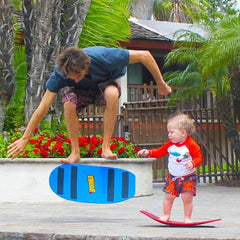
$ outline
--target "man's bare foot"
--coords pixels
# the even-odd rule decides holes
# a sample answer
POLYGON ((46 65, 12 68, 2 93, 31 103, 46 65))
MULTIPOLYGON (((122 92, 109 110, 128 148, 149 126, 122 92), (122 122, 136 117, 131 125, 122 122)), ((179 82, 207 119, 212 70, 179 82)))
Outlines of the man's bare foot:
POLYGON ((184 221, 186 223, 192 223, 192 222, 191 218, 185 218, 184 221))
POLYGON ((109 149, 105 150, 102 150, 102 155, 101 153, 102 158, 104 158, 112 160, 116 160, 117 159, 117 155, 112 153, 113 152, 109 149))
POLYGON ((162 220, 160 221, 165 221, 165 222, 169 221, 170 217, 169 215, 164 215, 158 219, 162 220))
POLYGON ((81 160, 79 154, 75 154, 71 153, 68 158, 64 159, 61 159, 60 162, 62 164, 77 163, 79 163, 81 160))

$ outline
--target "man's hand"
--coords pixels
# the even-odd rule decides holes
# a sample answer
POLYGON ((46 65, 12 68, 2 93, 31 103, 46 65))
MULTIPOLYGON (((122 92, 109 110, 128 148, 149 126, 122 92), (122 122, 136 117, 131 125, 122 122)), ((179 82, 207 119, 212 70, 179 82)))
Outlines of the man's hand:
POLYGON ((163 95, 167 95, 171 93, 172 91, 171 87, 167 85, 163 79, 161 72, 155 60, 149 51, 145 50, 129 50, 130 55, 129 60, 129 62, 130 64, 140 62, 145 65, 145 66, 150 72, 154 78, 158 86, 159 90, 158 89, 159 94, 163 95))
POLYGON ((42 119, 47 113, 51 105, 55 99, 57 95, 57 93, 52 92, 47 89, 39 105, 33 114, 24 133, 22 137, 14 142, 10 145, 8 147, 8 157, 12 157, 12 159, 14 158, 24 150, 34 130, 39 124, 42 119))
POLYGON ((19 139, 15 141, 10 145, 8 146, 8 150, 9 149, 7 153, 8 153, 8 157, 11 157, 13 159, 22 152, 25 148, 28 142, 28 141, 22 138, 19 139))
POLYGON ((162 95, 166 96, 171 93, 172 93, 172 88, 165 83, 164 83, 162 87, 159 87, 158 91, 160 95, 162 95))

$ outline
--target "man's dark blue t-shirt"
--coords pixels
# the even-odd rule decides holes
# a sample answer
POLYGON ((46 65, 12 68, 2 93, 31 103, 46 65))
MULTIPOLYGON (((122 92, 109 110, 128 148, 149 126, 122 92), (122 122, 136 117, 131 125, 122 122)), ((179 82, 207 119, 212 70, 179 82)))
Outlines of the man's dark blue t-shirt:
POLYGON ((90 47, 82 49, 91 59, 90 66, 90 74, 85 76, 82 80, 77 83, 72 79, 68 78, 62 73, 57 70, 57 65, 54 70, 54 71, 46 83, 46 88, 52 92, 56 93, 62 88, 68 86, 80 89, 97 88, 98 84, 104 82, 108 80, 115 80, 123 76, 126 72, 126 67, 129 63, 129 51, 124 49, 113 48, 109 48, 98 46, 94 47, 90 47))

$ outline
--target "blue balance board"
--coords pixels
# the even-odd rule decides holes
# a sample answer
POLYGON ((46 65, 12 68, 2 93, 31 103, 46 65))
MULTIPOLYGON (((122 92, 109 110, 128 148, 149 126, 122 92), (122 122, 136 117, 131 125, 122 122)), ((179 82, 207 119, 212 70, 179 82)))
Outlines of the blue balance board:
POLYGON ((79 164, 64 164, 55 168, 50 174, 49 180, 49 184, 53 192, 64 199, 78 202, 93 203, 114 203, 127 200, 135 195, 135 175, 127 170, 112 167, 98 166, 79 164))

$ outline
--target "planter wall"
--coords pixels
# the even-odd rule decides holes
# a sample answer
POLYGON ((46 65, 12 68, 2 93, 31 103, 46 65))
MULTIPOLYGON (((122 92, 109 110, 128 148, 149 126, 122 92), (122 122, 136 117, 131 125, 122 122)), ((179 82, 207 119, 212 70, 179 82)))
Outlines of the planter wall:
MULTIPOLYGON (((50 188, 48 182, 51 171, 60 164, 60 159, 54 159, 50 158, 42 159, 35 159, 24 158, 11 160, 7 158, 5 159, 0 159, 0 202, 47 202, 66 201, 53 193, 50 188)), ((106 160, 101 158, 85 158, 80 162, 83 164, 106 166, 122 168, 134 173, 136 177, 136 192, 135 197, 151 195, 153 193, 152 180, 153 179, 152 172, 152 164, 155 159, 153 158, 129 159, 119 159, 115 161, 106 160)))

